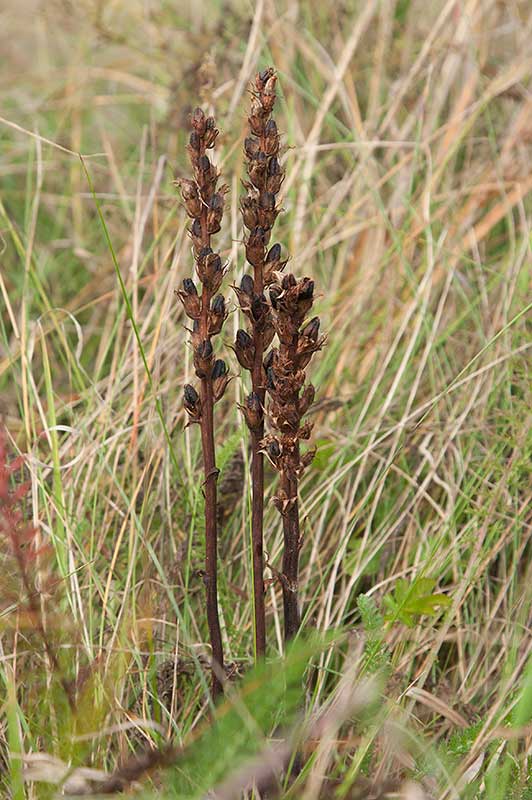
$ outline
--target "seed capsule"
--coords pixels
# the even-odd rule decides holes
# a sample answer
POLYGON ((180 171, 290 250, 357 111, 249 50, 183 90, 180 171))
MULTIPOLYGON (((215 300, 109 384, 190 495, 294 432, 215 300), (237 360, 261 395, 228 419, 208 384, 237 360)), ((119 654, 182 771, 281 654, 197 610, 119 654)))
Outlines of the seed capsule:
POLYGON ((255 430, 261 426, 263 416, 263 412, 259 397, 255 392, 251 392, 246 398, 244 406, 239 406, 244 415, 247 425, 250 430, 255 430))
POLYGON ((191 124, 194 129, 200 137, 205 132, 206 126, 205 115, 201 108, 196 107, 193 112, 191 116, 191 124))
POLYGON ((234 348, 237 358, 242 367, 246 369, 251 370, 253 367, 255 352, 255 348, 253 340, 249 334, 240 328, 237 332, 234 348))
POLYGON ((309 321, 305 326, 302 331, 303 336, 308 338, 315 342, 317 341, 319 333, 320 325, 320 319, 316 316, 309 321))
POLYGON ((196 373, 199 378, 205 378, 210 374, 212 361, 213 351, 212 345, 210 339, 203 339, 194 350, 194 364, 196 373))
POLYGON ((244 274, 241 280, 240 287, 241 291, 247 295, 251 297, 254 291, 254 282, 252 277, 248 274, 244 274))
POLYGON ((201 415, 201 406, 198 394, 192 385, 186 384, 184 387, 184 408, 194 421, 197 421, 201 415))

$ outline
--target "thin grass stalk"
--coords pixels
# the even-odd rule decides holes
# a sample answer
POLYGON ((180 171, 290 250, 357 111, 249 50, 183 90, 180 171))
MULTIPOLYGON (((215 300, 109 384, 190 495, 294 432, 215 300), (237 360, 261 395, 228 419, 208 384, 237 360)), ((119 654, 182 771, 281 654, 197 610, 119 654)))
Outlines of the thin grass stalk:
POLYGON ((218 470, 216 466, 214 431, 214 405, 224 394, 229 378, 225 361, 215 358, 211 338, 220 332, 227 315, 224 297, 217 292, 222 282, 224 270, 220 256, 211 248, 211 236, 220 230, 226 187, 217 188, 218 172, 205 152, 214 146, 218 133, 213 117, 206 117, 198 107, 191 116, 192 130, 188 147, 188 151, 193 171, 193 180, 182 179, 178 181, 187 213, 193 221, 189 231, 192 240, 197 274, 202 287, 200 296, 192 279, 186 278, 178 295, 182 302, 186 313, 193 321, 191 336, 195 372, 200 382, 200 394, 188 383, 184 391, 184 404, 191 422, 200 425, 204 474, 205 516, 205 572, 203 577, 206 590, 207 617, 212 654, 211 692, 214 699, 223 693, 223 679, 224 659, 218 608, 217 569, 217 486, 218 470))
POLYGON ((249 321, 251 335, 242 330, 238 331, 234 349, 241 365, 251 373, 252 390, 242 408, 250 432, 251 444, 252 517, 251 524, 253 579, 255 655, 257 659, 264 657, 266 650, 266 637, 263 538, 264 496, 264 459, 262 451, 262 442, 264 435, 264 409, 266 390, 264 355, 274 335, 270 309, 264 294, 265 287, 275 279, 275 273, 283 268, 280 245, 276 244, 268 250, 271 233, 278 211, 275 199, 284 178, 284 172, 279 162, 279 137, 276 124, 271 115, 275 100, 276 75, 271 67, 256 75, 251 90, 252 99, 248 122, 250 134, 245 140, 244 149, 247 161, 248 180, 243 182, 247 194, 241 198, 241 209, 244 225, 247 230, 245 242, 247 262, 253 267, 253 276, 245 274, 237 291, 240 307, 249 321))

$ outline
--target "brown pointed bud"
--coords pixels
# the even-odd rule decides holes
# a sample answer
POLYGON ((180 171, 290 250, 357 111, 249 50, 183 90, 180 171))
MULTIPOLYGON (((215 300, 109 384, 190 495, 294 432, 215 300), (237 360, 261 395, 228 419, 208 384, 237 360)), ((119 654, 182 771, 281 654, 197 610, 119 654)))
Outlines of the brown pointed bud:
POLYGON ((297 281, 295 277, 291 272, 283 277, 282 284, 282 290, 288 290, 293 287, 297 285, 297 281))
POLYGON ((274 75, 274 71, 272 67, 269 67, 264 70, 256 74, 255 81, 256 87, 259 92, 263 91, 266 84, 269 78, 274 75))
POLYGON ((276 154, 279 148, 279 137, 275 120, 271 119, 266 122, 264 130, 264 138, 263 142, 264 150, 268 156, 276 154))
POLYGON ((284 172, 280 165, 278 160, 276 157, 272 157, 268 164, 266 183, 266 187, 267 191, 277 194, 279 191, 284 180, 284 172))
POLYGON ((199 257, 196 263, 196 268, 198 276, 203 284, 207 288, 213 293, 219 289, 223 278, 223 269, 220 256, 216 253, 211 252, 199 257))
POLYGON ((277 273, 281 272, 286 265, 288 259, 281 260, 281 254, 282 252, 280 244, 277 243, 272 246, 268 252, 265 263, 264 280, 265 285, 269 285, 278 279, 277 273))
POLYGON ((209 339, 203 339, 194 350, 194 357, 193 359, 196 373, 199 378, 206 378, 210 374, 212 367, 213 351, 212 344, 209 339))
POLYGON ((189 233, 191 237, 194 251, 197 256, 202 247, 202 235, 201 224, 199 219, 194 219, 193 223, 189 229, 189 233))
POLYGON ((305 326, 302 331, 302 335, 315 342, 317 341, 319 335, 320 323, 320 319, 316 316, 309 321, 305 326))
POLYGON ((259 190, 264 188, 266 173, 268 162, 268 158, 264 152, 260 151, 254 160, 249 164, 248 171, 249 178, 254 186, 259 190))
POLYGON ((204 137, 205 147, 209 149, 213 147, 219 132, 215 124, 215 120, 213 116, 206 118, 205 125, 205 132, 204 137))
POLYGON ((266 229, 273 227, 273 225, 278 214, 278 212, 275 207, 275 195, 269 192, 265 191, 260 193, 259 210, 259 222, 262 227, 266 229))
POLYGON ((246 397, 245 404, 239 406, 244 415, 247 425, 250 430, 255 430, 260 428, 263 418, 263 410, 258 396, 254 391, 246 397))
POLYGON ((204 155, 199 158, 196 173, 196 177, 203 199, 207 200, 210 192, 212 191, 217 181, 218 175, 216 168, 211 162, 208 156, 204 155))
POLYGON ((312 299, 314 290, 314 281, 310 279, 305 277, 300 281, 299 298, 305 300, 312 299))
POLYGON ((270 301, 273 308, 277 310, 279 306, 278 302, 280 298, 283 293, 283 289, 277 284, 273 284, 269 290, 270 301))
POLYGON ((241 280, 240 286, 240 290, 244 293, 250 297, 252 297, 254 292, 254 282, 252 277, 248 274, 244 274, 241 280))
POLYGON ((228 369, 226 363, 221 359, 217 359, 214 363, 211 376, 213 383, 213 394, 215 402, 222 398, 229 381, 228 369))
POLYGON ((265 247, 267 246, 269 238, 270 232, 259 226, 251 230, 245 245, 246 249, 246 257, 249 263, 256 267, 261 267, 263 263, 265 247))
POLYGON ((271 438, 267 444, 265 450, 267 456, 274 466, 278 466, 282 451, 281 447, 279 443, 276 438, 271 438))
POLYGON ((194 130, 201 136, 204 134, 206 127, 206 122, 205 115, 201 108, 196 107, 191 115, 191 124, 194 130))
POLYGON ((258 223, 258 210, 256 198, 248 195, 241 199, 240 206, 244 225, 250 230, 256 227, 258 223))
POLYGON ((271 75, 266 82, 262 91, 261 96, 261 101, 265 111, 270 112, 272 111, 275 101, 276 97, 275 93, 276 79, 276 75, 271 75))
POLYGON ((234 348, 237 358, 242 367, 246 369, 251 370, 253 367, 255 351, 255 347, 252 337, 245 331, 241 329, 237 331, 237 333, 234 348))
POLYGON ((305 277, 298 282, 297 293, 298 291, 297 307, 297 312, 299 319, 303 319, 313 304, 314 281, 309 278, 305 277))
POLYGON ((256 138, 252 137, 247 137, 244 141, 244 150, 245 154, 248 159, 252 160, 256 159, 260 151, 260 143, 256 138))
POLYGON ((180 179, 175 183, 177 183, 181 191, 182 198, 188 215, 192 218, 200 217, 202 206, 197 186, 194 181, 187 179, 180 179))
POLYGON ((315 387, 311 384, 307 384, 304 389, 300 397, 298 403, 298 407, 299 413, 302 417, 306 413, 314 401, 315 397, 315 387))
POLYGON ((201 416, 201 403, 198 394, 192 385, 186 384, 184 387, 184 407, 193 420, 197 421, 201 416))
POLYGON ((190 278, 183 279, 183 289, 177 292, 177 294, 183 305, 186 314, 193 319, 199 319, 201 312, 201 300, 197 293, 196 287, 190 278))
POLYGON ((197 132, 193 130, 190 135, 189 140, 189 152, 192 151, 192 153, 197 155, 197 153, 200 149, 201 145, 201 141, 200 137, 197 132))
POLYGON ((209 313, 209 324, 208 329, 209 335, 214 335, 220 333, 224 322, 227 317, 227 312, 224 297, 219 293, 212 301, 209 313))
POLYGON ((222 192, 215 192, 212 196, 209 202, 207 217, 207 229, 210 234, 217 233, 220 229, 221 225, 220 225, 223 214, 224 202, 222 192))

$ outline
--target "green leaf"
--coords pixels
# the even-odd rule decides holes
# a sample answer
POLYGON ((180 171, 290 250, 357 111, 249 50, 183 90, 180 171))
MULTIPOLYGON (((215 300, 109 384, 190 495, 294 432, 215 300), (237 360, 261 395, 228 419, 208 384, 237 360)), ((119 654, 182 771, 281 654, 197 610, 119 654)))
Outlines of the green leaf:
POLYGON ((390 622, 399 621, 411 628, 415 625, 417 616, 435 616, 440 608, 447 607, 451 602, 451 598, 441 593, 432 593, 436 583, 435 578, 421 577, 410 583, 404 578, 398 579, 393 591, 383 598, 383 602, 388 611, 384 618, 390 622))

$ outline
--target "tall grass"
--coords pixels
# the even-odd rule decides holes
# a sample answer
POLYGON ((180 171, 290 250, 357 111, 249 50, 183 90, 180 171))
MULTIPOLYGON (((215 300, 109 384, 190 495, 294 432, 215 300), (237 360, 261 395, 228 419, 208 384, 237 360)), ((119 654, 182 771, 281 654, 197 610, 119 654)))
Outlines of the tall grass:
MULTIPOLYGON (((200 796, 211 786, 239 778, 247 759, 275 748, 270 736, 299 736, 306 763, 291 792, 306 797, 398 792, 407 797, 526 797, 529 790, 530 686, 531 383, 530 378, 530 16, 526 2, 349 2, 332 5, 292 2, 157 4, 46 5, 24 0, 3 10, 0 175, 0 411, 31 482, 24 514, 52 549, 42 580, 52 578, 61 621, 54 633, 64 671, 77 688, 77 707, 69 709, 51 663, 16 602, 2 595, 0 677, 5 690, 0 731, 2 793, 18 798, 50 798, 69 767, 86 788, 153 746, 162 751, 170 735, 187 756, 186 772, 150 773, 168 795, 200 796), (282 89, 275 115, 289 145, 276 237, 292 255, 291 270, 314 277, 323 294, 316 306, 330 339, 311 376, 320 390, 312 415, 318 454, 301 482, 302 555, 298 585, 304 626, 336 637, 311 648, 313 667, 305 678, 305 724, 293 710, 301 707, 299 672, 287 678, 273 657, 282 651, 282 594, 278 582, 267 581, 266 615, 272 659, 255 676, 235 681, 225 708, 239 742, 208 735, 208 633, 204 614, 201 452, 198 437, 185 426, 181 388, 193 372, 173 292, 191 270, 187 221, 171 185, 174 169, 183 174, 186 119, 197 99, 216 107, 224 174, 234 174, 218 249, 237 279, 244 270, 238 202, 248 83, 255 70, 274 63, 282 89), (191 787, 194 763, 206 771, 202 737, 216 767, 191 787), (358 686, 367 687, 354 712, 344 698, 358 686), (246 682, 260 687, 250 716, 246 682), (279 681, 294 687, 284 709, 279 681)), ((245 397, 238 381, 232 381, 220 406, 220 623, 226 662, 236 675, 251 669, 253 616, 247 435, 236 407, 245 397)), ((283 532, 276 510, 267 506, 264 528, 267 579, 281 567, 283 532)), ((234 312, 224 330, 230 340, 243 323, 234 312)))

